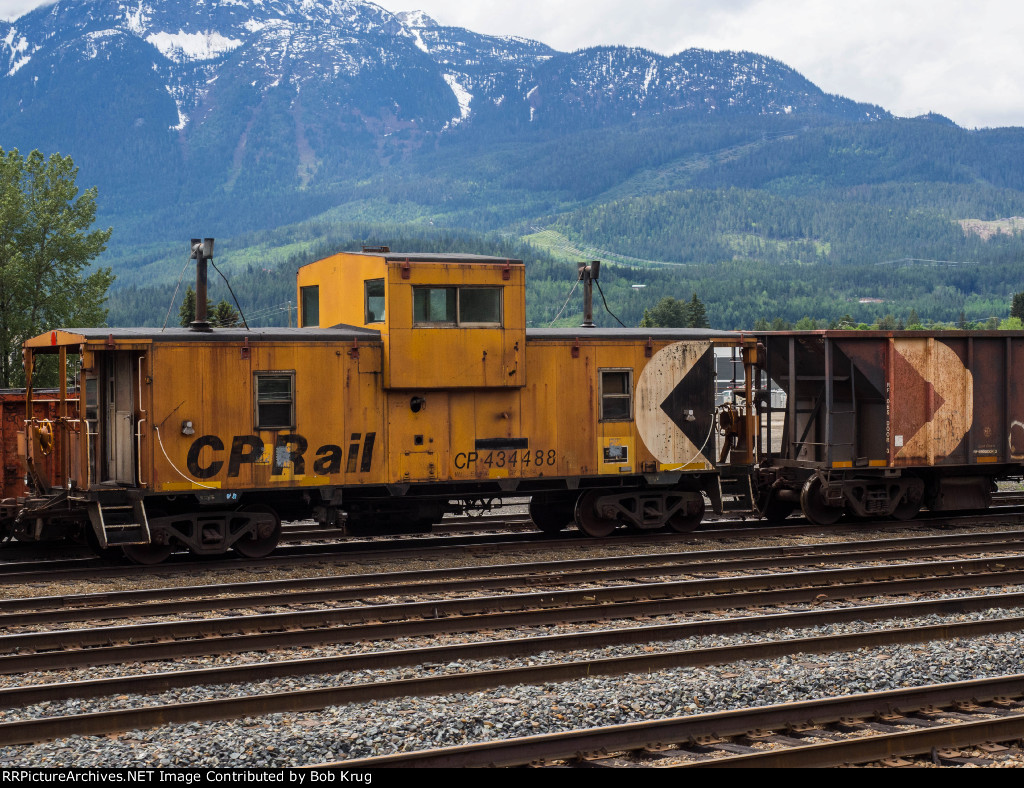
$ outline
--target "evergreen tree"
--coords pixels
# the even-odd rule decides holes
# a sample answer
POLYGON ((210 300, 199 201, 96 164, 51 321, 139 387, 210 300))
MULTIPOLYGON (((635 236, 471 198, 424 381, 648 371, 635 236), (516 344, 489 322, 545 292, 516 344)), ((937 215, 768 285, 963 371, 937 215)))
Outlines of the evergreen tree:
POLYGON ((1017 318, 1024 321, 1024 291, 1013 295, 1009 316, 1012 318, 1017 318))
MULTIPOLYGON (((183 327, 188 327, 192 322, 196 320, 196 293, 193 287, 189 285, 184 296, 182 304, 179 310, 180 324, 183 327)), ((207 313, 209 322, 214 322, 214 308, 211 301, 207 297, 207 313)))
POLYGON ((705 306, 699 299, 696 292, 694 291, 690 302, 686 308, 686 312, 687 326, 694 328, 710 328, 710 324, 707 317, 705 306))
MULTIPOLYGON (((17 150, 0 151, 0 386, 23 385, 22 343, 47 327, 100 325, 105 321, 107 292, 115 277, 108 267, 85 273, 89 265, 105 248, 112 229, 88 231, 95 219, 97 190, 91 187, 80 194, 76 182, 78 171, 71 158, 53 154, 47 159, 37 150, 23 158, 17 150)), ((35 378, 36 385, 55 381, 35 378)))
POLYGON ((213 309, 210 315, 210 321, 214 326, 226 328, 238 326, 241 322, 239 312, 225 300, 221 300, 213 309))

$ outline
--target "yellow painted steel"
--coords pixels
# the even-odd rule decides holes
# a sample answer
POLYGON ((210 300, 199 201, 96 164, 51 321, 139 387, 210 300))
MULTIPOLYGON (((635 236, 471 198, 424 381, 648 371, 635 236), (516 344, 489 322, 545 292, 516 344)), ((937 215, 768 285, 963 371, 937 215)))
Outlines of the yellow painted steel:
MULTIPOLYGON (((694 446, 665 416, 637 425, 637 408, 657 408, 684 373, 679 360, 693 363, 712 347, 708 340, 696 340, 576 337, 526 339, 523 264, 487 258, 428 258, 410 263, 384 255, 344 253, 301 268, 298 288, 317 287, 320 328, 340 324, 377 329, 381 337, 325 341, 322 330, 290 339, 194 338, 184 341, 108 337, 89 339, 67 332, 46 333, 26 343, 33 348, 82 345, 83 378, 113 371, 117 359, 131 393, 133 469, 139 486, 156 492, 269 490, 433 482, 629 474, 711 470, 715 445, 694 446), (417 325, 413 310, 416 287, 490 288, 500 290, 501 325, 417 325), (291 383, 283 409, 293 414, 273 428, 259 426, 256 379, 266 373, 291 383), (601 371, 628 373, 629 417, 601 419, 601 371), (365 281, 384 279, 384 320, 366 323, 365 281), (644 369, 657 358, 663 380, 645 383, 648 401, 638 401, 644 369)), ((101 413, 75 445, 78 488, 102 484, 111 447, 101 413)))
POLYGON ((318 286, 320 326, 343 324, 380 330, 383 343, 383 387, 390 388, 420 389, 487 388, 515 388, 525 385, 525 271, 522 263, 491 258, 452 259, 443 262, 408 260, 390 254, 342 253, 302 267, 297 278, 300 300, 303 288, 318 286), (414 291, 418 288, 494 288, 500 290, 500 323, 492 326, 464 326, 460 320, 447 324, 417 322, 414 315, 414 291), (385 306, 383 320, 367 322, 366 283, 382 280, 385 306))

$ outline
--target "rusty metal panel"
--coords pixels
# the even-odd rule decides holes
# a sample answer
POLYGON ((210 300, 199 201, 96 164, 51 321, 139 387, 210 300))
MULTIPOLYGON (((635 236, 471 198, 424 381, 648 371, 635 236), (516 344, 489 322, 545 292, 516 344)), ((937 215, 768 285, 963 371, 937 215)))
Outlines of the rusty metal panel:
POLYGON ((1010 340, 1009 359, 1009 368, 1006 372, 1007 380, 1003 383, 1008 393, 1007 416, 1007 446, 1010 459, 1014 461, 1024 460, 1024 337, 1015 336, 1010 340))
POLYGON ((530 439, 524 430, 521 413, 523 396, 520 389, 500 390, 451 391, 450 396, 452 451, 452 477, 460 479, 493 479, 530 477, 535 463, 535 452, 538 446, 531 447, 530 439))
POLYGON ((450 431, 453 421, 449 408, 449 396, 447 392, 432 391, 422 393, 391 392, 387 396, 387 422, 390 480, 394 482, 411 482, 434 481, 449 478, 449 457, 452 440, 450 431))
MULTIPOLYGON (((26 407, 24 390, 0 390, 0 443, 3 453, 3 470, 1 498, 25 496, 28 492, 25 483, 25 467, 22 460, 28 447, 24 437, 26 407)), ((40 421, 46 420, 56 425, 59 414, 59 405, 56 392, 36 390, 33 394, 33 416, 40 421)), ((58 481, 58 450, 43 456, 36 455, 37 468, 45 478, 58 481)), ((76 418, 75 413, 69 413, 69 417, 76 418)), ((54 434, 56 438, 60 433, 55 429, 54 434)))
POLYGON ((968 346, 969 368, 973 379, 984 383, 974 387, 972 424, 967 436, 968 463, 995 463, 1008 458, 1008 426, 1006 422, 1006 340, 999 338, 979 337, 966 339, 968 346))
POLYGON ((155 447, 152 486, 156 491, 269 488, 336 485, 347 483, 380 483, 387 479, 387 440, 384 428, 385 410, 377 373, 360 371, 360 358, 367 357, 370 368, 380 346, 363 346, 355 359, 344 344, 308 342, 251 343, 246 353, 238 343, 221 343, 154 346, 152 364, 152 428, 155 447), (270 429, 257 427, 253 377, 258 373, 279 373, 293 377, 292 402, 294 424, 270 429))
POLYGON ((974 376, 966 367, 967 341, 963 339, 913 338, 893 338, 890 386, 891 448, 896 466, 936 465, 942 463, 962 463, 968 461, 964 440, 973 424, 974 408, 974 376))

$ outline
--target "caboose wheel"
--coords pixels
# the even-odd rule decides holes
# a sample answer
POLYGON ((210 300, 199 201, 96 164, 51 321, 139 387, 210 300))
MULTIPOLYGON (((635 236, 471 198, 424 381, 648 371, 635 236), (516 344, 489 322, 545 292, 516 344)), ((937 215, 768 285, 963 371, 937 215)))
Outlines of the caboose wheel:
POLYGON ((825 503, 821 480, 816 476, 811 476, 802 488, 800 498, 802 511, 809 521, 817 525, 831 525, 838 521, 843 514, 843 508, 830 506, 825 503))
POLYGON ((142 565, 155 565, 161 563, 170 556, 174 548, 170 545, 151 543, 147 544, 130 544, 122 545, 120 549, 127 558, 134 563, 142 565))
POLYGON ((268 506, 261 504, 252 504, 241 507, 239 511, 244 512, 264 513, 273 516, 274 524, 272 531, 265 536, 255 538, 245 537, 235 542, 232 548, 235 552, 246 558, 262 558, 270 554, 278 545, 282 530, 280 518, 274 510, 268 506))
POLYGON ((529 503, 529 514, 533 522, 540 531, 550 534, 557 533, 565 529, 574 519, 574 509, 577 496, 571 494, 568 498, 555 496, 534 496, 529 503))
POLYGON ((580 531, 593 538, 600 538, 607 537, 619 524, 618 520, 601 516, 597 513, 594 504, 602 495, 601 491, 593 490, 582 495, 575 508, 575 522, 580 531))
POLYGON ((668 519, 668 528, 672 531, 679 533, 689 533, 696 529, 700 524, 704 516, 706 510, 706 506, 703 497, 698 494, 697 499, 698 503, 696 507, 692 508, 688 507, 688 511, 682 511, 678 512, 668 519))

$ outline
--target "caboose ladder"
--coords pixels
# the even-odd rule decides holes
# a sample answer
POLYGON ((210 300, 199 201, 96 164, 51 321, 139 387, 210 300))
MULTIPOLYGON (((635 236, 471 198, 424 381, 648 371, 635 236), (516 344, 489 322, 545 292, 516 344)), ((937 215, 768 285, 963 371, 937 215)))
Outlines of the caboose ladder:
POLYGON ((151 540, 150 530, 142 500, 140 499, 124 505, 103 505, 98 501, 88 501, 88 510, 91 523, 102 549, 109 547, 134 544, 149 544, 151 540))

